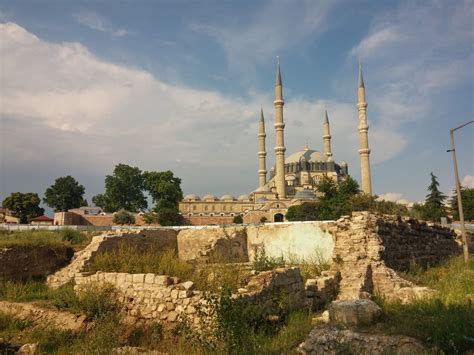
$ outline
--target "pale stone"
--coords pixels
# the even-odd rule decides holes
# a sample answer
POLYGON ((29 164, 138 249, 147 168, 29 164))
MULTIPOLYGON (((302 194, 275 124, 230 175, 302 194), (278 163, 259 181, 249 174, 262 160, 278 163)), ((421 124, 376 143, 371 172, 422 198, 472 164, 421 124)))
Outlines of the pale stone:
POLYGON ((181 299, 187 298, 188 296, 188 291, 184 290, 183 291, 179 291, 178 297, 181 299))
POLYGON ((177 299, 179 295, 179 291, 175 289, 171 291, 171 298, 176 299, 177 299))
POLYGON ((329 312, 330 320, 339 323, 349 326, 371 324, 379 318, 382 312, 379 306, 373 301, 366 299, 360 299, 356 300, 341 300, 332 302, 329 307, 329 312))
POLYGON ((167 320, 171 322, 175 322, 177 319, 178 315, 179 314, 174 311, 172 311, 168 313, 168 315, 167 320))
POLYGON ((156 275, 154 279, 154 283, 157 285, 167 286, 171 284, 172 281, 171 280, 168 276, 164 275, 156 275))
POLYGON ((142 283, 144 282, 145 274, 133 274, 133 283, 142 283))
POLYGON ((148 274, 145 274, 144 282, 147 284, 152 284, 154 283, 155 275, 151 273, 146 273, 148 274))
POLYGON ((191 281, 186 281, 181 284, 185 290, 193 290, 194 288, 194 283, 191 281))

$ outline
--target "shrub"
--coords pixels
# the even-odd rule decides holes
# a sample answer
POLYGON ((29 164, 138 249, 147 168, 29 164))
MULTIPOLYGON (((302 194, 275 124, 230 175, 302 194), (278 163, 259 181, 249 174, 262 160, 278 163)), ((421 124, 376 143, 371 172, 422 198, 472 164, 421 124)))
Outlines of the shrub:
POLYGON ((264 216, 260 218, 260 223, 266 223, 268 221, 267 217, 264 216))
POLYGON ((233 219, 233 223, 236 224, 242 224, 243 222, 243 217, 240 215, 236 215, 233 219))
POLYGON ((285 262, 283 256, 277 257, 279 258, 267 256, 266 251, 264 246, 260 247, 254 247, 254 257, 253 266, 254 270, 259 271, 265 271, 272 270, 278 267, 285 267, 285 262))
POLYGON ((135 223, 135 217, 129 212, 123 209, 122 209, 117 212, 114 215, 113 219, 113 223, 124 225, 130 225, 135 223))
POLYGON ((91 283, 80 288, 80 289, 77 293, 77 300, 75 306, 76 310, 83 312, 86 316, 88 320, 96 320, 115 315, 120 309, 115 290, 112 284, 101 284, 91 283))
POLYGON ((295 266, 299 267, 303 280, 306 281, 307 279, 316 278, 320 276, 323 271, 329 270, 331 264, 329 260, 325 259, 322 254, 319 250, 315 250, 310 256, 305 258, 301 258, 294 254, 290 254, 285 262, 287 267, 295 266))
POLYGON ((82 244, 87 240, 88 240, 87 236, 85 234, 78 231, 73 230, 69 229, 67 229, 63 231, 63 235, 62 240, 70 243, 73 245, 78 245, 82 244))

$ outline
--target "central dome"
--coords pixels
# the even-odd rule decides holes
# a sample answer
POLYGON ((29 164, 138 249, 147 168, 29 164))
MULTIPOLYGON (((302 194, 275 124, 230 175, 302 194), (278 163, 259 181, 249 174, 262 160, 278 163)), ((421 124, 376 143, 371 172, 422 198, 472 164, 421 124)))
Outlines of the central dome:
POLYGON ((328 160, 327 156, 322 153, 321 152, 309 149, 304 149, 306 150, 296 152, 285 158, 285 164, 292 163, 297 163, 304 159, 307 162, 327 162, 328 160))

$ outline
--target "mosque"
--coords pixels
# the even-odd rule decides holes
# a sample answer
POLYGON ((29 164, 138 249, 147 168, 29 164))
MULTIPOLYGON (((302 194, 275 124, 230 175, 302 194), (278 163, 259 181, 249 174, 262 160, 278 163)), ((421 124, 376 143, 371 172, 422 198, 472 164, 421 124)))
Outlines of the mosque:
MULTIPOLYGON (((194 194, 186 195, 179 205, 180 212, 188 223, 193 225, 222 224, 232 223, 235 216, 241 215, 245 223, 258 223, 262 221, 281 222, 285 220, 285 215, 289 207, 307 202, 313 202, 317 200, 317 185, 324 175, 339 183, 348 176, 348 164, 344 161, 337 163, 333 160, 329 119, 326 110, 323 126, 323 152, 310 149, 307 145, 302 150, 285 157, 284 131, 285 125, 283 117, 284 100, 280 66, 278 61, 276 75, 274 104, 275 110, 275 132, 276 136, 275 157, 275 166, 271 168, 267 180, 266 157, 266 135, 263 108, 260 116, 258 136, 258 177, 259 185, 256 190, 247 195, 242 195, 237 198, 230 195, 224 195, 220 199, 210 194, 200 197, 194 194)), ((359 114, 359 130, 362 192, 372 195, 369 153, 368 128, 366 113, 365 87, 361 68, 359 64, 358 87, 358 102, 356 106, 359 114)))

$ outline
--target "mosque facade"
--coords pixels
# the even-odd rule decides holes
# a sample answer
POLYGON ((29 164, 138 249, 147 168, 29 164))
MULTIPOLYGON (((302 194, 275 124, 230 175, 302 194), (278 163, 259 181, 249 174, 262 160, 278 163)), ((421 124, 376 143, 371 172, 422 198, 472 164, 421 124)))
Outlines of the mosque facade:
MULTIPOLYGON (((275 114, 275 129, 276 145, 274 149, 275 153, 275 166, 267 171, 266 131, 263 109, 261 109, 258 134, 258 188, 249 194, 242 195, 236 198, 227 194, 219 198, 211 194, 200 197, 194 194, 186 195, 179 205, 179 209, 186 222, 193 225, 220 224, 232 223, 235 216, 241 215, 244 223, 258 223, 263 221, 276 222, 282 222, 289 207, 307 202, 314 202, 318 199, 317 186, 321 179, 326 176, 338 183, 349 176, 348 165, 344 160, 339 163, 334 162, 331 146, 331 138, 329 119, 326 110, 323 126, 323 152, 311 149, 306 145, 302 150, 285 157, 284 131, 285 127, 283 111, 284 103, 280 66, 278 62, 275 85, 275 98, 274 102, 275 114)), ((358 101, 356 106, 359 114, 359 152, 361 164, 361 182, 362 192, 371 195, 370 151, 368 137, 368 127, 366 113, 365 87, 361 68, 359 65, 358 88, 358 101)))

